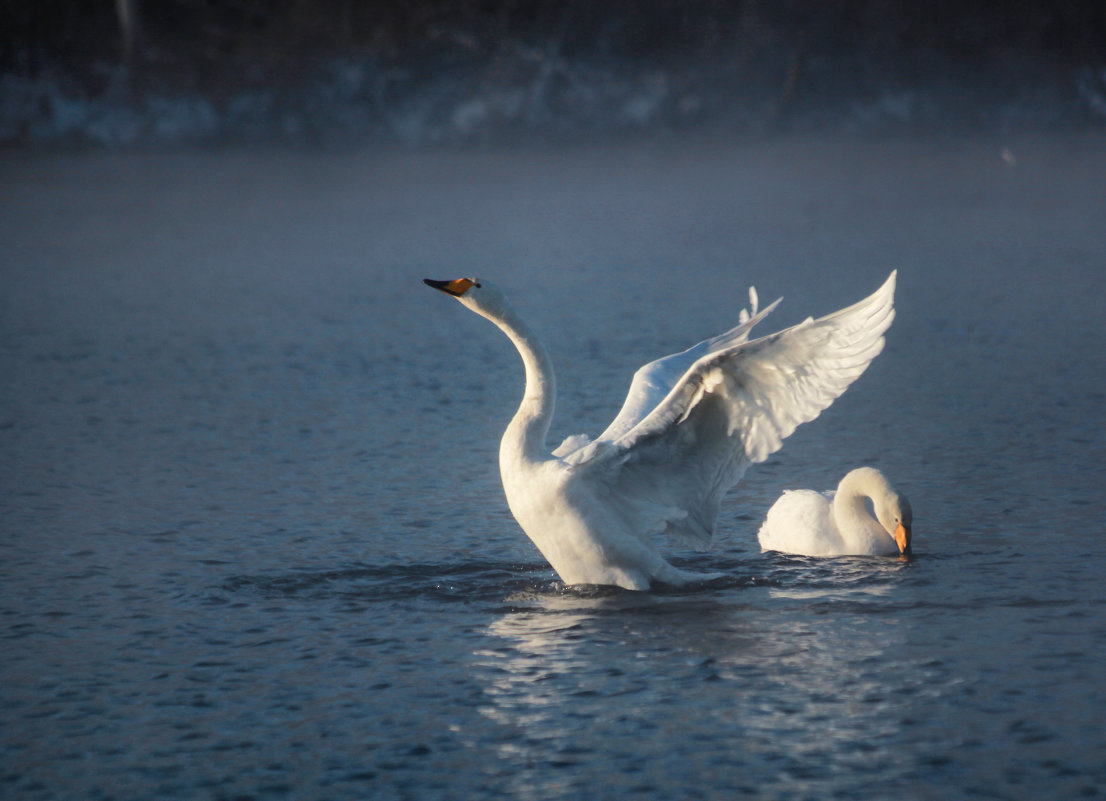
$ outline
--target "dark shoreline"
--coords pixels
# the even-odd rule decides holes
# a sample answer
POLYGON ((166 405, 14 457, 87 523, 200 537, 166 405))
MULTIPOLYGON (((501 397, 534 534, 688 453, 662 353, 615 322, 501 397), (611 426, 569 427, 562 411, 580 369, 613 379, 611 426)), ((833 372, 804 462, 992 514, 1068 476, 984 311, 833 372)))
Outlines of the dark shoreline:
POLYGON ((827 131, 833 132, 1050 130, 1106 127, 1106 6, 1083 1, 1010 9, 992 3, 965 10, 960 4, 842 3, 645 2, 628 7, 566 3, 354 3, 348 0, 307 3, 202 4, 188 0, 158 4, 133 2, 128 4, 12 3, 0 5, 0 21, 13 34, 0 47, 0 142, 7 145, 121 147, 237 142, 287 142, 326 146, 388 142, 408 146, 632 137, 640 133, 827 131), (133 12, 129 23, 118 10, 127 7, 133 12))

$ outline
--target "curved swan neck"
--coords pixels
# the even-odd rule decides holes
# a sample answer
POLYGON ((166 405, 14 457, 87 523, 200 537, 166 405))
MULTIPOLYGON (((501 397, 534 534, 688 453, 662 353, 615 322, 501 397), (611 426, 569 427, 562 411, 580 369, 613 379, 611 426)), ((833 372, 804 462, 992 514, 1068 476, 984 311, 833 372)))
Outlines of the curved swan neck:
POLYGON ((865 499, 872 499, 874 503, 891 491, 889 484, 880 471, 870 468, 860 468, 851 471, 842 479, 834 496, 833 505, 833 513, 840 532, 856 532, 871 524, 882 526, 868 510, 865 499))
POLYGON ((510 306, 505 304, 493 315, 487 315, 511 340, 523 360, 525 371, 525 385, 524 396, 518 409, 502 438, 500 452, 501 465, 516 460, 532 462, 549 458, 546 440, 555 407, 556 385, 552 363, 544 346, 533 332, 510 306))

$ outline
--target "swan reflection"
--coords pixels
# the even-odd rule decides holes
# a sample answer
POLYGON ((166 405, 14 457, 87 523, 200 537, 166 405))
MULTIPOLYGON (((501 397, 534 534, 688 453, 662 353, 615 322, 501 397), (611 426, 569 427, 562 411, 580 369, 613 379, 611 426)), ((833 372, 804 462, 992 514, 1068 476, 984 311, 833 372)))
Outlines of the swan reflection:
MULTIPOLYGON (((910 665, 907 617, 887 605, 895 590, 894 570, 859 560, 808 571, 789 586, 748 586, 744 590, 673 597, 638 593, 584 594, 574 592, 531 594, 514 600, 521 604, 487 624, 485 647, 474 655, 474 666, 484 697, 480 714, 497 725, 497 756, 510 774, 512 796, 524 799, 577 796, 587 781, 632 776, 644 783, 653 773, 676 770, 765 770, 794 776, 901 759, 904 711, 939 691, 941 667, 910 665), (622 762, 598 766, 592 757, 607 740, 633 736, 640 742, 662 736, 683 745, 665 757, 627 751, 622 762), (727 748, 698 750, 700 738, 722 736, 727 748)), ((802 565, 785 565, 796 576, 802 565)))

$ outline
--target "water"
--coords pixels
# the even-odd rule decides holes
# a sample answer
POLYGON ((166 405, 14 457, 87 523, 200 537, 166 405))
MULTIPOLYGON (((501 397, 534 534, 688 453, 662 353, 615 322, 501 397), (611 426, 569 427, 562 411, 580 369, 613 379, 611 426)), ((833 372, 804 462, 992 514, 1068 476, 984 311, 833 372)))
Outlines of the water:
POLYGON ((1106 152, 1100 139, 1024 137, 969 141, 896 140, 658 143, 537 153, 137 155, 5 158, 1 163, 0 433, 2 796, 20 799, 181 798, 938 798, 1070 798, 1106 792, 1106 589, 1102 589, 1106 335, 1100 316, 1106 248, 1106 152), (714 552, 673 554, 678 565, 729 576, 699 587, 654 593, 563 587, 510 519, 497 481, 496 441, 522 390, 518 358, 501 334, 418 280, 481 273, 505 287, 549 344, 562 388, 553 437, 601 430, 618 409, 633 367, 730 326, 751 282, 766 301, 785 294, 771 328, 844 306, 871 292, 894 266, 900 270, 898 314, 885 351, 854 387, 727 498, 714 552), (759 554, 754 531, 784 487, 828 488, 857 463, 881 466, 914 503, 915 558, 818 560, 759 554))

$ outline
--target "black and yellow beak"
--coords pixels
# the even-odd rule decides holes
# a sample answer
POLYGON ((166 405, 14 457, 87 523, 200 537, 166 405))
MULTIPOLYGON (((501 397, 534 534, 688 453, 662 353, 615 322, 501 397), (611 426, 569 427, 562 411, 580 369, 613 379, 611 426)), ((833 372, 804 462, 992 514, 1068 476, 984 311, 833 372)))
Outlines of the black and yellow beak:
POLYGON ((467 278, 462 278, 450 281, 441 281, 430 279, 424 279, 424 283, 429 286, 456 297, 461 297, 472 287, 477 284, 472 280, 467 278))
POLYGON ((911 528, 900 523, 897 527, 894 533, 894 539, 902 554, 911 554, 911 528))

